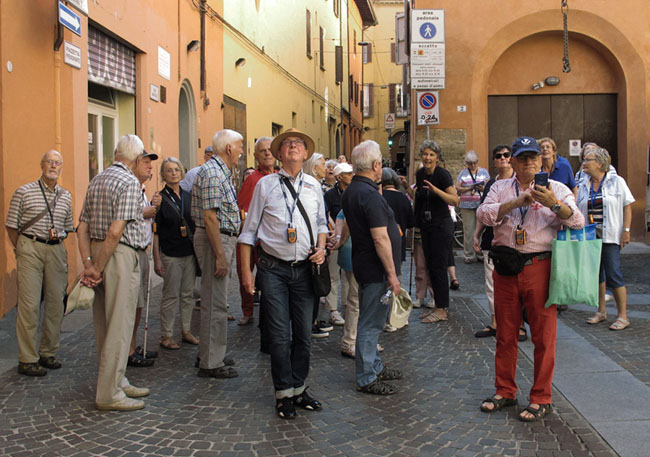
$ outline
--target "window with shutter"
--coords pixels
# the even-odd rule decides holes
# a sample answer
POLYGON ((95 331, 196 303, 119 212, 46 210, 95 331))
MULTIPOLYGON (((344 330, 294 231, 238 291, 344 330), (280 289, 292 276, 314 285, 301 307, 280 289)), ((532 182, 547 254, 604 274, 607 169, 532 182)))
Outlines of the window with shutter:
POLYGON ((342 46, 335 46, 335 73, 336 83, 338 84, 342 83, 343 79, 343 50, 342 46))
POLYGON ((396 45, 395 43, 391 43, 390 46, 391 46, 390 50, 391 58, 391 62, 394 63, 396 62, 396 45))
POLYGON ((306 13, 306 53, 307 57, 311 59, 312 58, 311 39, 311 12, 307 8, 306 13))
POLYGON ((396 84, 392 83, 389 86, 389 112, 391 113, 395 113, 396 109, 396 102, 395 104, 396 98, 396 84))

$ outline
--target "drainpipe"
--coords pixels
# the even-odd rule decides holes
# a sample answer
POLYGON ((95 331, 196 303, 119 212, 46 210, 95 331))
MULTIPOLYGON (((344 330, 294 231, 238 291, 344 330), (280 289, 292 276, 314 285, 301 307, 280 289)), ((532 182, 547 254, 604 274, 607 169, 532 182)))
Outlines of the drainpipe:
POLYGON ((206 83, 205 56, 206 41, 205 38, 205 20, 206 4, 206 0, 201 0, 200 19, 201 17, 200 26, 200 38, 201 42, 200 49, 200 88, 201 92, 205 97, 206 83))
POLYGON ((57 29, 57 35, 54 47, 54 86, 55 130, 55 149, 61 152, 61 146, 62 142, 61 133, 61 56, 60 47, 63 41, 63 26, 59 23, 58 14, 59 7, 58 4, 58 0, 55 0, 56 21, 57 29))

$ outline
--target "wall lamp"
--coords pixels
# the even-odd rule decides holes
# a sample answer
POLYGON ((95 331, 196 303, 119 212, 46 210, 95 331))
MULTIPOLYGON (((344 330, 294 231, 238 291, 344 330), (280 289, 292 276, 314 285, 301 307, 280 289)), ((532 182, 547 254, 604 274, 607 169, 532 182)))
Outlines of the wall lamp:
POLYGON ((199 49, 200 49, 200 42, 197 40, 193 40, 189 42, 187 46, 187 52, 191 52, 196 51, 199 49))
POLYGON ((238 68, 243 67, 246 63, 246 59, 242 57, 243 58, 238 58, 235 63, 235 67, 238 68))
POLYGON ((537 82, 532 85, 532 90, 537 90, 544 87, 545 85, 550 86, 555 86, 559 85, 560 81, 559 77, 554 76, 550 76, 541 81, 541 80, 537 82))

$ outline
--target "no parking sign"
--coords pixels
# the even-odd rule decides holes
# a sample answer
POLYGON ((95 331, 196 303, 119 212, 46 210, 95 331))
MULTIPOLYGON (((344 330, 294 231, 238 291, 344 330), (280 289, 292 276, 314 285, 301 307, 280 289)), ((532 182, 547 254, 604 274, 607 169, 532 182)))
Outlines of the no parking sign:
POLYGON ((417 91, 417 125, 439 125, 440 123, 439 98, 438 91, 417 91))

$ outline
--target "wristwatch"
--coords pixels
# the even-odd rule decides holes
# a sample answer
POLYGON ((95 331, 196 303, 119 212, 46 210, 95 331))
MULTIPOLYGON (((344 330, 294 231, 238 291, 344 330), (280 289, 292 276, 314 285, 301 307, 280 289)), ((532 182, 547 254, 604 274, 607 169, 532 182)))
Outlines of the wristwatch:
POLYGON ((558 214, 560 212, 561 208, 561 202, 558 200, 550 209, 556 214, 558 214))
POLYGON ((626 227, 625 226, 624 231, 629 233, 630 232, 630 228, 628 227, 626 227))

